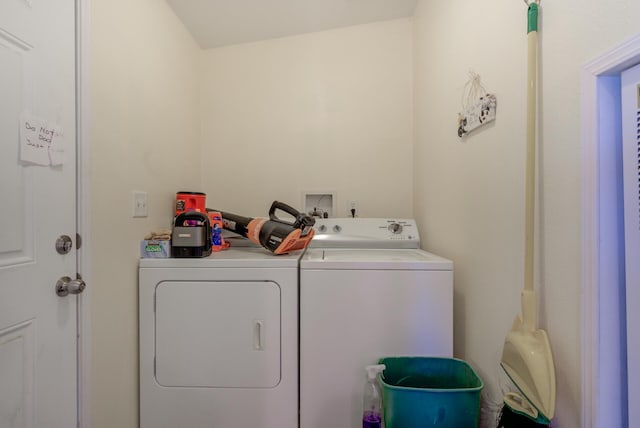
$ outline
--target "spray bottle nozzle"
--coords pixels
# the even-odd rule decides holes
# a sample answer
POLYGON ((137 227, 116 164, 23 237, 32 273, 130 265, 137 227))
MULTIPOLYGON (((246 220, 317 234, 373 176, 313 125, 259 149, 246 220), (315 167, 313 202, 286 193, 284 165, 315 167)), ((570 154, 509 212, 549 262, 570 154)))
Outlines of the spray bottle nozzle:
POLYGON ((365 367, 366 371, 367 371, 368 379, 375 379, 378 373, 380 373, 386 369, 386 366, 383 364, 380 364, 376 365, 370 365, 365 367))

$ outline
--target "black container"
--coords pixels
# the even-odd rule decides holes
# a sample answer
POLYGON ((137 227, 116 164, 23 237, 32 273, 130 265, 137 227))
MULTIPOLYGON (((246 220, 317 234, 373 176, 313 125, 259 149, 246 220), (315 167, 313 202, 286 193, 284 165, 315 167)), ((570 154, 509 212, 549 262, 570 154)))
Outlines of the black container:
POLYGON ((199 212, 189 211, 176 216, 174 220, 172 238, 172 257, 177 258, 196 258, 207 257, 212 253, 211 242, 211 228, 209 218, 207 215, 199 212))

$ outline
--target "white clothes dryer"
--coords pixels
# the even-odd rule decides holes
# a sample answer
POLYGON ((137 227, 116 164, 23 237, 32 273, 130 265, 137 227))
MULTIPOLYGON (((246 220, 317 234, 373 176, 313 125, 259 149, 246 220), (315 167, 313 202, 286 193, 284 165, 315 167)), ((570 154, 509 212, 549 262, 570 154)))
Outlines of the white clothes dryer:
POLYGON ((379 358, 394 356, 430 356, 451 357, 453 352, 453 265, 451 261, 419 249, 420 237, 414 220, 374 219, 321 219, 315 224, 316 235, 300 262, 300 428, 362 428, 362 408, 363 390, 366 378, 365 366, 377 363, 379 358))
POLYGON ((141 259, 139 267, 140 412, 140 428, 212 428, 245 428, 252 427, 275 428, 298 428, 298 272, 300 253, 276 256, 259 247, 246 247, 217 252, 206 258, 158 259, 141 259))

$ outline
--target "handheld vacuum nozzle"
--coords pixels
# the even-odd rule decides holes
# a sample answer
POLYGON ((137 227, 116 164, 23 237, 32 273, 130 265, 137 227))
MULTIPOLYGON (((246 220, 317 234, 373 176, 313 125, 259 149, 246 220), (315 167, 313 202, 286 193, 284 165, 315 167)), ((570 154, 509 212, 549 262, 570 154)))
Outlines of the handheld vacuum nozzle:
POLYGON ((306 213, 302 213, 282 202, 274 201, 269 211, 269 218, 251 218, 221 211, 224 228, 247 238, 253 242, 262 246, 275 254, 285 254, 292 251, 305 249, 309 244, 314 234, 315 219, 306 213), (293 217, 294 221, 286 221, 276 216, 276 210, 284 211, 293 217))

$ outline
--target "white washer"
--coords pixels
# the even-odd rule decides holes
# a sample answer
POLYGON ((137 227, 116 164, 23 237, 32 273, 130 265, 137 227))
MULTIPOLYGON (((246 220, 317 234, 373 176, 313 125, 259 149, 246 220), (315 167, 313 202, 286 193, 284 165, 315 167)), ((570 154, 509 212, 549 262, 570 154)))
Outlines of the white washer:
POLYGON ((300 262, 300 428, 362 428, 362 399, 366 376, 364 367, 388 356, 432 356, 451 357, 453 352, 453 262, 419 249, 420 239, 414 220, 357 219, 323 219, 316 222, 316 236, 300 262))
POLYGON ((205 258, 175 259, 140 259, 139 278, 140 399, 140 428, 146 428, 218 428, 298 428, 298 270, 300 253, 275 257, 263 248, 233 248, 205 258))

